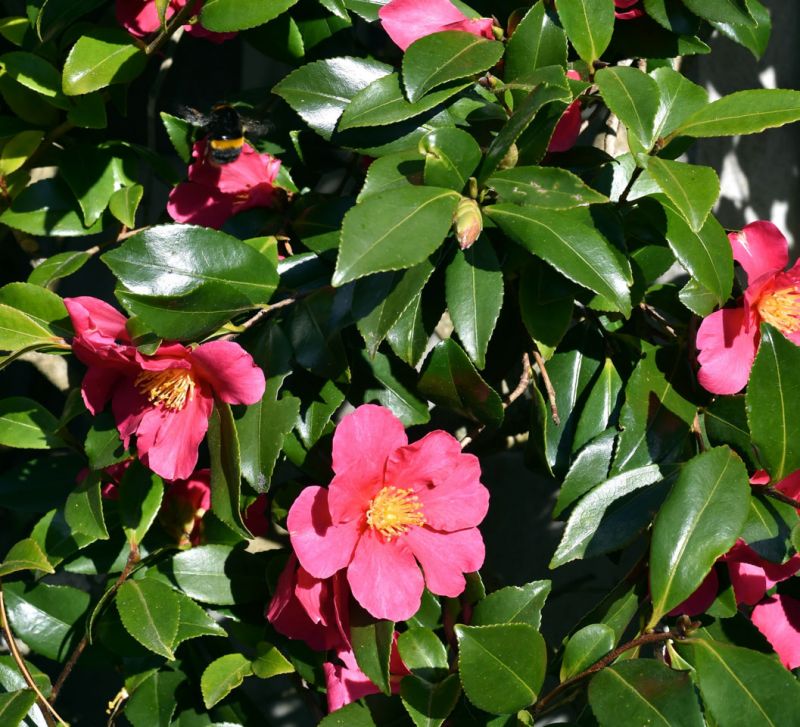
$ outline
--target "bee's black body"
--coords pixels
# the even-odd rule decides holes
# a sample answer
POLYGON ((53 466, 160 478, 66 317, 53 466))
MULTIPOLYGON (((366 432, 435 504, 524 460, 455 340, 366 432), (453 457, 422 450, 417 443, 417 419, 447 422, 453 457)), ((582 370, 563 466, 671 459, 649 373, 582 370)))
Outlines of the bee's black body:
MULTIPOLYGON (((245 140, 244 136, 245 128, 251 128, 250 122, 246 124, 238 112, 232 105, 225 103, 214 105, 208 115, 191 108, 184 108, 181 115, 192 124, 201 128, 206 137, 206 154, 211 164, 224 165, 236 161, 240 156, 245 140)), ((258 124, 252 124, 257 128, 258 124)))

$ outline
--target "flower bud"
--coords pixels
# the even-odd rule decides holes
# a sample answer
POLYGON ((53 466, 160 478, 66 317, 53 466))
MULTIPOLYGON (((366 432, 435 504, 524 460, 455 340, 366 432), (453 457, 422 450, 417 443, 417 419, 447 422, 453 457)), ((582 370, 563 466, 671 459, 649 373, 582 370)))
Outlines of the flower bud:
POLYGON ((499 170, 509 169, 515 167, 517 164, 519 156, 518 148, 516 144, 512 144, 498 166, 499 170))
POLYGON ((466 197, 462 197, 456 209, 454 216, 453 225, 456 237, 462 250, 465 250, 472 246, 482 231, 482 216, 480 207, 476 200, 466 197))

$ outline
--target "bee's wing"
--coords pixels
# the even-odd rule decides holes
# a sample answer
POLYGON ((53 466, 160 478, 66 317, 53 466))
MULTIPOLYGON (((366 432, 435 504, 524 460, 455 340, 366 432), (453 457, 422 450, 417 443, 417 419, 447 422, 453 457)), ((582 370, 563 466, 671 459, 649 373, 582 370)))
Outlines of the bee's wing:
POLYGON ((264 136, 274 129, 274 125, 270 121, 256 118, 244 115, 240 115, 241 122, 244 130, 250 137, 257 138, 264 136))
POLYGON ((210 121, 210 117, 197 109, 183 105, 178 107, 177 111, 179 116, 193 125, 202 128, 207 126, 210 121))

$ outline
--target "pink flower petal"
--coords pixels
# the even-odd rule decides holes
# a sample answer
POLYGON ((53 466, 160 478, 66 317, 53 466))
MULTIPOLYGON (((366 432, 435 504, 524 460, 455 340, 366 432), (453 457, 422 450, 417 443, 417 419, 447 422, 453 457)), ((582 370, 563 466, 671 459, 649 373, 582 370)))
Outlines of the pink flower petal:
POLYGON ((95 333, 112 340, 130 341, 126 326, 127 320, 123 314, 102 300, 88 296, 81 296, 70 298, 65 298, 64 303, 70 316, 74 331, 79 336, 95 333))
POLYGON ((211 508, 210 469, 201 469, 194 472, 189 478, 176 480, 167 487, 165 497, 183 500, 189 504, 196 511, 206 512, 211 508))
POLYGON ((354 597, 374 618, 400 621, 410 618, 419 608, 424 587, 424 579, 411 552, 401 538, 386 542, 372 530, 367 530, 359 540, 346 574, 354 597))
POLYGON ((167 206, 167 212, 176 222, 199 225, 216 229, 220 228, 233 214, 235 198, 230 195, 226 195, 213 188, 190 182, 184 182, 173 188, 170 193, 167 206))
POLYGON ((382 26, 393 42, 404 51, 416 40, 444 29, 448 25, 469 19, 448 0, 392 0, 379 10, 379 16, 382 26))
POLYGON ((81 388, 82 398, 87 408, 92 414, 96 414, 104 409, 114 390, 120 381, 122 377, 119 371, 113 368, 106 368, 99 366, 91 366, 84 377, 81 388))
POLYGON ((337 427, 333 437, 332 450, 333 469, 336 474, 330 485, 330 510, 334 522, 345 522, 362 518, 370 501, 384 484, 384 472, 387 459, 398 448, 407 444, 407 437, 402 422, 384 407, 369 404, 361 406, 343 418, 337 427))
MULTIPOLYGON (((138 37, 142 37, 158 31, 161 26, 155 0, 116 0, 116 13, 117 21, 131 34, 138 37)), ((170 18, 176 10, 185 6, 187 0, 170 0, 166 13, 166 19, 170 18)))
POLYGON ((327 620, 324 613, 325 605, 332 596, 329 579, 319 579, 312 576, 299 565, 297 571, 296 578, 295 595, 313 622, 319 624, 327 625, 327 620))
POLYGON ((115 388, 112 394, 112 412, 121 438, 125 447, 129 447, 130 437, 135 434, 140 423, 145 413, 151 406, 148 400, 134 386, 133 379, 129 378, 120 382, 115 388))
POLYGON ((751 617, 752 622, 766 638, 780 658, 783 665, 788 669, 793 669, 800 666, 800 601, 790 596, 779 594, 766 600, 754 608, 751 617))
POLYGON ((699 350, 698 361, 701 367, 698 373, 698 381, 707 391, 717 394, 735 394, 747 384, 757 348, 758 327, 754 325, 747 330, 744 308, 730 308, 717 311, 704 318, 697 333, 696 345, 699 350))
POLYGON ((431 530, 426 527, 416 527, 411 529, 402 538, 409 546, 422 567, 428 589, 434 594, 453 597, 460 595, 466 586, 463 574, 476 571, 484 564, 485 548, 479 529, 474 528, 448 533, 442 533, 431 530))
POLYGON ((691 616, 702 614, 709 608, 716 598, 719 588, 719 579, 715 569, 712 569, 694 593, 687 599, 669 612, 668 616, 686 615, 691 616))
POLYGON ((265 378, 262 369, 256 365, 251 355, 238 344, 231 341, 213 341, 202 344, 192 351, 191 356, 192 362, 204 380, 210 384, 215 394, 226 403, 251 405, 261 400, 265 389, 265 378))
POLYGON ((467 18, 467 19, 447 24, 440 29, 440 31, 447 31, 454 30, 466 32, 481 37, 492 40, 495 38, 493 30, 494 22, 493 18, 467 18))
POLYGON ((800 470, 799 470, 792 473, 782 480, 776 485, 776 489, 780 491, 789 497, 796 499, 800 498, 800 470))
POLYGON ((351 669, 325 661, 323 668, 326 684, 328 711, 332 712, 367 695, 381 692, 360 669, 351 669))
POLYGON ((328 507, 328 491, 322 487, 312 486, 304 489, 293 503, 288 514, 287 523, 292 546, 302 566, 310 574, 318 578, 326 578, 331 576, 350 562, 359 534, 358 524, 333 525, 328 507))
POLYGON ((422 504, 426 525, 434 530, 445 531, 455 531, 477 526, 485 518, 489 504, 489 492, 480 482, 480 463, 474 455, 466 454, 459 454, 442 481, 438 482, 434 488, 424 487, 418 490, 418 496, 422 504))
POLYGON ((734 259, 745 269, 749 286, 764 275, 782 271, 788 263, 788 242, 781 232, 771 221, 756 221, 747 225, 739 232, 730 233, 729 238, 732 246, 734 259))
POLYGON ((768 587, 766 576, 763 568, 753 564, 740 561, 733 560, 727 562, 731 581, 733 587, 737 604, 753 605, 762 599, 768 587))
POLYGON ((559 120, 555 128, 547 149, 548 152, 562 152, 569 151, 575 144, 580 134, 582 122, 582 110, 580 101, 576 100, 571 103, 566 109, 559 120))
POLYGON ((391 453, 386 464, 385 482, 403 488, 411 487, 416 490, 432 486, 444 481, 462 455, 460 444, 453 436, 442 430, 435 430, 414 443, 399 447, 391 453))

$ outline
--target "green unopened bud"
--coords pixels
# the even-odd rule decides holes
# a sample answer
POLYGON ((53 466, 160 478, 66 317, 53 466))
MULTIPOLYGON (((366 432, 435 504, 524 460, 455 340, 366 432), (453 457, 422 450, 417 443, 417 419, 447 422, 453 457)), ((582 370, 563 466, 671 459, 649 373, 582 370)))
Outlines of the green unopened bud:
POLYGON ((455 211, 453 222, 453 226, 457 239, 462 250, 465 250, 472 246, 479 236, 482 230, 482 216, 479 204, 473 198, 462 197, 455 211))
POLYGON ((513 168, 517 165, 519 154, 518 148, 516 144, 512 144, 498 166, 500 170, 513 168))
POLYGON ((497 25, 493 25, 492 30, 493 34, 496 40, 500 41, 504 40, 504 32, 502 28, 497 25))

